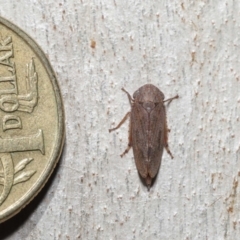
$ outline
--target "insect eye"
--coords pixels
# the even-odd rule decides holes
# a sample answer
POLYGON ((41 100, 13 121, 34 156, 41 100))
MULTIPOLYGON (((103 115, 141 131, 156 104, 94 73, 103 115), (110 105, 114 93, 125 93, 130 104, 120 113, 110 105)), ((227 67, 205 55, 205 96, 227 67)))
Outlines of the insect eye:
POLYGON ((143 102, 139 101, 139 104, 142 105, 143 105, 143 102))
POLYGON ((158 102, 156 102, 154 103, 155 107, 160 103, 158 102))

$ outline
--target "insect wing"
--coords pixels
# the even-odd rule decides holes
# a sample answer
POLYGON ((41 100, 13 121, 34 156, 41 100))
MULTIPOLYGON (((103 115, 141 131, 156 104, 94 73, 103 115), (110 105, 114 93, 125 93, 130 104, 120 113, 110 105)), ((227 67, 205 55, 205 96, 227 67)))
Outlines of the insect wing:
POLYGON ((164 144, 163 145, 164 137, 164 132, 165 128, 164 126, 166 117, 165 113, 165 109, 164 105, 160 104, 158 104, 151 112, 149 118, 149 129, 150 127, 149 133, 148 154, 149 161, 148 170, 149 175, 153 178, 155 177, 158 171, 161 164, 161 161, 163 152, 164 144))
POLYGON ((148 114, 139 103, 136 102, 132 107, 131 114, 131 118, 132 144, 135 162, 138 171, 143 178, 146 178, 148 174, 148 147, 147 143, 148 135, 148 125, 149 121, 148 118, 148 114))

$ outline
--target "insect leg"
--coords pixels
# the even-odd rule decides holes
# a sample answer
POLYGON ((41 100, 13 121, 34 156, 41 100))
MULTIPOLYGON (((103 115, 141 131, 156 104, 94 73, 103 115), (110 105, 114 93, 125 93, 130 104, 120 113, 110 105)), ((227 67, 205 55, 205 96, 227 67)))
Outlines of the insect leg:
MULTIPOLYGON (((168 132, 170 131, 167 126, 167 120, 165 120, 164 135, 164 146, 167 152, 171 157, 173 160, 173 156, 169 148, 168 143, 168 132)), ((179 97, 177 94, 176 96, 165 100, 162 102, 170 102, 167 104, 170 104, 172 100, 179 98, 179 97)), ((165 111, 165 108, 164 109, 165 111)))
POLYGON ((165 123, 164 136, 164 146, 167 152, 171 157, 173 160, 173 156, 169 148, 168 143, 168 129, 166 124, 165 123))
POLYGON ((171 152, 167 143, 166 142, 165 146, 164 146, 167 152, 171 157, 173 159, 174 158, 171 152))
MULTIPOLYGON (((163 144, 167 152, 171 157, 173 160, 173 156, 169 148, 168 143, 168 134, 169 130, 167 124, 167 120, 165 117, 164 131, 164 135, 163 144)), ((164 110, 165 112, 165 107, 164 110)))
POLYGON ((126 150, 119 156, 123 157, 126 153, 129 153, 127 152, 131 149, 132 145, 132 135, 131 126, 131 122, 130 120, 129 129, 129 133, 128 146, 126 150))
POLYGON ((125 92, 127 94, 129 101, 129 102, 132 107, 132 102, 134 102, 134 101, 129 93, 123 88, 121 90, 125 92))
POLYGON ((132 147, 131 144, 128 144, 128 146, 126 150, 120 155, 122 158, 125 154, 129 153, 128 152, 131 148, 132 147))
POLYGON ((179 98, 179 96, 177 94, 176 96, 165 100, 162 102, 170 102, 167 104, 170 104, 172 100, 179 98))
POLYGON ((109 129, 109 132, 113 131, 119 128, 126 120, 130 114, 130 112, 128 112, 121 121, 115 128, 109 129))

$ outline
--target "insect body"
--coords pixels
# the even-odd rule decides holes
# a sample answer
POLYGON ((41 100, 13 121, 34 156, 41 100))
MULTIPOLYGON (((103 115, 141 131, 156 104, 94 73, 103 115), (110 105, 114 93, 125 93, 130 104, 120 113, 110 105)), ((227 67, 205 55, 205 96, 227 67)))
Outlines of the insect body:
POLYGON ((129 140, 128 147, 121 155, 121 157, 127 153, 132 146, 136 166, 140 175, 145 181, 149 190, 151 186, 153 178, 157 175, 161 162, 164 147, 172 159, 173 156, 168 147, 168 130, 164 102, 171 101, 176 98, 178 98, 178 95, 174 97, 164 101, 164 95, 158 88, 151 84, 146 84, 138 89, 133 95, 133 99, 131 96, 125 89, 121 88, 127 94, 131 107, 131 111, 127 113, 120 123, 114 128, 108 130, 110 132, 119 128, 125 121, 130 116, 129 140))

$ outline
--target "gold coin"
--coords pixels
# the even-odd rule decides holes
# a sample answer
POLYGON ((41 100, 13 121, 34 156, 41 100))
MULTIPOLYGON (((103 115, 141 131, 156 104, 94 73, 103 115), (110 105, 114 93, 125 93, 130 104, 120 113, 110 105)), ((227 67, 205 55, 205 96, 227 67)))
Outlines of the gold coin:
POLYGON ((45 184, 53 170, 60 156, 64 140, 64 115, 63 106, 57 80, 47 58, 39 47, 27 34, 11 23, 0 17, 0 223, 13 216, 29 203, 45 184))

